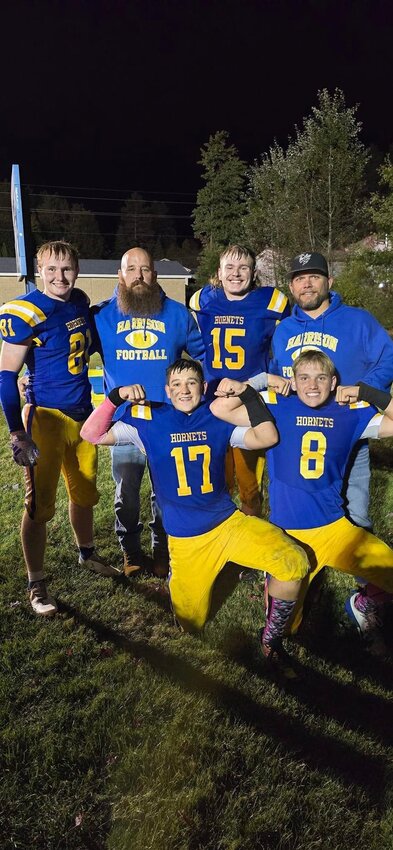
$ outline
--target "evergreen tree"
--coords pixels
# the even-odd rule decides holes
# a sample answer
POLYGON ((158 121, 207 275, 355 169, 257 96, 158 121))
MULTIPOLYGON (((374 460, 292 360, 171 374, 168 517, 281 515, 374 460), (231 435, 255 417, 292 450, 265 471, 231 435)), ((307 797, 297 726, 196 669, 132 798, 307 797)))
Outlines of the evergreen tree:
POLYGON ((380 185, 380 191, 373 194, 371 199, 372 219, 374 225, 378 233, 382 237, 389 237, 391 241, 393 234, 393 165, 389 156, 379 169, 380 185))
POLYGON ((241 241, 243 233, 242 219, 246 208, 244 195, 246 171, 246 165, 240 158, 234 145, 229 144, 229 137, 227 131, 220 131, 213 134, 202 148, 199 164, 203 166, 202 177, 205 185, 198 191, 196 205, 192 215, 194 235, 201 241, 203 248, 202 263, 211 273, 215 270, 209 268, 209 260, 216 256, 218 247, 241 241))
POLYGON ((363 192, 364 172, 368 154, 360 139, 361 126, 356 117, 357 107, 347 107, 343 92, 337 89, 332 95, 326 90, 318 92, 318 104, 304 120, 302 130, 296 128, 295 139, 289 141, 286 151, 276 144, 250 170, 247 214, 244 223, 246 233, 252 246, 258 252, 266 247, 273 249, 280 269, 291 256, 303 250, 312 250, 324 253, 330 263, 335 250, 348 244, 360 233, 364 224, 364 205, 363 192))
POLYGON ((299 174, 299 189, 306 220, 310 248, 322 251, 330 262, 335 249, 345 246, 360 233, 364 212, 362 195, 364 183, 364 175, 368 154, 360 138, 361 125, 356 118, 357 107, 346 107, 344 92, 337 88, 332 95, 325 89, 318 93, 319 105, 312 108, 312 115, 304 120, 304 129, 297 132, 296 146, 301 166, 299 174))

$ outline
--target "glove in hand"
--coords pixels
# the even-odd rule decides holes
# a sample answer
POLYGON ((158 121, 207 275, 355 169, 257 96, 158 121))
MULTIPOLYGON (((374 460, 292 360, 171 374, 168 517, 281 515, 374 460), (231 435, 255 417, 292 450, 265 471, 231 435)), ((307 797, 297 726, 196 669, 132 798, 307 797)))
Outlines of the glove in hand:
POLYGON ((31 437, 24 431, 19 431, 11 433, 11 444, 14 460, 19 466, 30 467, 35 466, 39 451, 31 437))

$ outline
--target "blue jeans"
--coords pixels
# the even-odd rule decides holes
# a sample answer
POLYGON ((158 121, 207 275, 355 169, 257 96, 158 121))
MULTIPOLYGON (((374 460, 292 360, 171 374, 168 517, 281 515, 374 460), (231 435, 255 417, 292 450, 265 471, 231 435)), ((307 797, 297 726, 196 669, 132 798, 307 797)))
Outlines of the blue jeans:
POLYGON ((349 460, 346 474, 344 480, 344 486, 342 492, 347 515, 353 523, 366 529, 371 530, 372 524, 368 515, 370 478, 371 474, 370 467, 369 449, 367 440, 361 440, 354 446, 349 460))
MULTIPOLYGON (((115 492, 115 530, 123 551, 132 556, 141 554, 140 535, 144 525, 140 521, 140 491, 142 479, 146 463, 146 456, 135 446, 131 444, 111 447, 112 461, 112 474, 116 485, 115 492)), ((152 488, 151 497, 151 505, 152 519, 149 524, 151 530, 152 548, 157 552, 167 552, 167 539, 162 523, 162 515, 152 488)))

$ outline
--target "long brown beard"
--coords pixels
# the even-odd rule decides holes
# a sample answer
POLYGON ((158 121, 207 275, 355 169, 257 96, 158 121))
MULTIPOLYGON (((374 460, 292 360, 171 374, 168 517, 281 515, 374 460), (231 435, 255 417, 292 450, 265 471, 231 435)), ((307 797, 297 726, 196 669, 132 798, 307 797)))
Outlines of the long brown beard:
POLYGON ((145 284, 136 292, 134 288, 128 290, 124 284, 119 282, 117 298, 119 310, 125 315, 130 315, 142 317, 152 316, 160 312, 162 304, 161 297, 161 287, 156 283, 145 284))

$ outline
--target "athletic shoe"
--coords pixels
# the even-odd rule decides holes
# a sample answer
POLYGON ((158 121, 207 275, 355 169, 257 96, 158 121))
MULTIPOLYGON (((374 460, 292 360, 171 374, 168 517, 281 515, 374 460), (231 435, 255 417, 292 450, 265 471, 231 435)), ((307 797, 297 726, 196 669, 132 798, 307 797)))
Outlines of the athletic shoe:
POLYGON ((28 592, 31 605, 35 613, 42 616, 53 616, 58 610, 56 602, 54 598, 50 596, 47 592, 45 580, 39 580, 29 584, 28 592))
POLYGON ((130 554, 124 552, 123 570, 124 576, 132 576, 141 573, 146 566, 146 561, 145 557, 142 553, 130 554))
POLYGON ((369 611, 364 613, 358 610, 355 606, 355 602, 359 595, 357 591, 345 601, 345 609, 350 619, 356 626, 360 635, 364 639, 365 645, 369 652, 376 656, 385 656, 390 653, 385 643, 382 632, 382 622, 375 609, 369 611))
POLYGON ((258 570, 253 569, 249 568, 244 568, 239 574, 239 581, 248 583, 253 584, 261 580, 262 573, 258 570))
POLYGON ((275 662, 283 651, 282 640, 278 638, 274 640, 271 644, 263 643, 264 628, 260 629, 258 634, 262 656, 270 663, 275 662))
POLYGON ((263 640, 264 629, 260 629, 258 635, 260 648, 267 670, 271 671, 273 675, 277 675, 283 680, 298 680, 299 676, 295 669, 291 658, 283 647, 281 638, 277 638, 270 644, 264 643, 263 640))
POLYGON ((121 575, 121 570, 105 563, 94 550, 90 557, 85 559, 79 554, 79 565, 85 567, 98 574, 108 577, 115 577, 121 575))
POLYGON ((161 578, 165 578, 168 576, 170 567, 168 553, 157 550, 153 550, 153 572, 154 576, 161 578))

